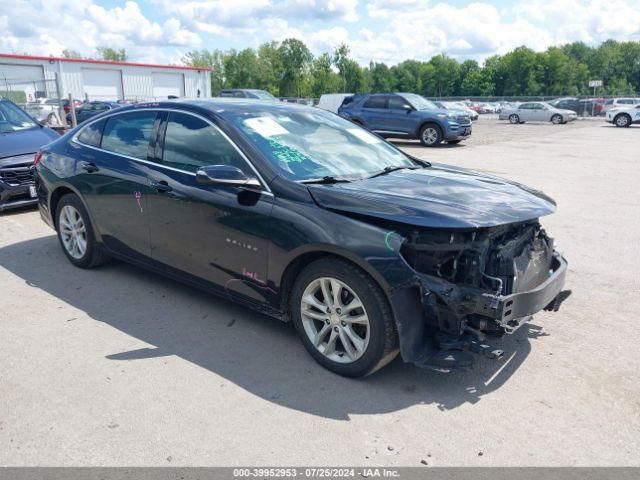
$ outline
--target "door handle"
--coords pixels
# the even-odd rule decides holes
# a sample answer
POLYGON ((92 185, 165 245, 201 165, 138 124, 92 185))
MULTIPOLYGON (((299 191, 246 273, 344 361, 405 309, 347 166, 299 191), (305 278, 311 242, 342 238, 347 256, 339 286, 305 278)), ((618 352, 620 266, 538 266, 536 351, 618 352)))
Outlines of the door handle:
POLYGON ((80 167, 84 170, 89 173, 93 173, 99 171, 99 169, 94 163, 88 162, 80 162, 80 167))
POLYGON ((164 193, 172 191, 174 189, 165 181, 160 181, 156 182, 151 182, 151 187, 161 193, 164 193))

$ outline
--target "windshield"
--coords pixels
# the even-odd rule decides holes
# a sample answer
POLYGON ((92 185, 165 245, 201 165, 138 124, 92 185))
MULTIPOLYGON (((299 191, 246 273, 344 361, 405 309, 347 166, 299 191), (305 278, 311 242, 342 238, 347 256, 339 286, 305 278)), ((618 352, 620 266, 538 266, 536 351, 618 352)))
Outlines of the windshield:
POLYGON ((36 127, 37 125, 31 117, 13 103, 6 101, 0 101, 0 133, 7 133, 36 127))
POLYGON ((277 99, 273 95, 266 91, 262 90, 254 90, 256 91, 251 91, 247 92, 248 97, 251 98, 262 99, 271 100, 275 100, 277 99))
POLYGON ((437 105, 421 96, 416 94, 402 94, 400 95, 409 101, 416 110, 436 110, 440 108, 437 105))
POLYGON ((285 177, 294 180, 301 181, 331 177, 347 179, 360 179, 382 171, 387 167, 412 167, 417 165, 401 152, 359 126, 328 112, 307 108, 277 108, 238 113, 231 112, 225 117, 243 131, 250 139, 266 156, 272 165, 285 177))

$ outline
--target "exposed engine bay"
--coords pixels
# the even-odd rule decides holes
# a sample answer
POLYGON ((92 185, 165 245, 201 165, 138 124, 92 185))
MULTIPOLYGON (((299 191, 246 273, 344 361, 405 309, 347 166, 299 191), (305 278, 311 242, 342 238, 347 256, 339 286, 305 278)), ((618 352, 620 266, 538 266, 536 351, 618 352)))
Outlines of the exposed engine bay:
MULTIPOLYGON (((541 227, 538 221, 534 220, 481 229, 448 231, 422 228, 403 232, 406 236, 400 251, 403 258, 416 273, 415 284, 418 288, 424 313, 424 331, 412 333, 432 338, 440 355, 457 350, 471 350, 491 358, 500 358, 503 352, 484 343, 487 336, 499 337, 507 333, 512 333, 530 318, 532 314, 544 308, 557 309, 566 271, 566 262, 554 249, 553 241, 541 227)), ((417 352, 418 344, 414 342, 410 348, 427 362, 427 352, 417 352)), ((400 330, 404 322, 400 319, 400 330)))

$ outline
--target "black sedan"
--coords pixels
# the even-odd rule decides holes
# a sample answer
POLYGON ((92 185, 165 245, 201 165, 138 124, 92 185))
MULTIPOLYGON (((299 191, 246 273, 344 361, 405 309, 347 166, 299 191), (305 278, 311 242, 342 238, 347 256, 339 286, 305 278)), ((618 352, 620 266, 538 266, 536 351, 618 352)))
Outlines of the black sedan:
POLYGON ((358 126, 331 113, 305 106, 230 99, 214 99, 133 105, 96 117, 46 148, 37 166, 39 205, 42 218, 56 230, 64 253, 75 266, 91 269, 113 256, 231 299, 285 321, 292 321, 309 353, 326 368, 346 376, 366 376, 389 362, 400 352, 405 361, 442 371, 471 365, 475 353, 498 359, 503 353, 483 340, 512 332, 539 309, 558 307, 567 267, 537 219, 554 211, 555 203, 541 192, 498 178, 418 160, 358 126))
POLYGON ((36 204, 36 192, 34 184, 32 168, 34 163, 34 156, 42 146, 60 137, 55 131, 43 126, 16 105, 9 100, 0 97, 0 212, 6 209, 36 204))
MULTIPOLYGON (((76 119, 77 123, 79 124, 95 116, 110 110, 122 107, 123 104, 117 102, 105 101, 94 101, 90 102, 85 102, 75 109, 76 119)), ((70 111, 66 116, 66 120, 69 125, 72 121, 72 115, 70 111)))

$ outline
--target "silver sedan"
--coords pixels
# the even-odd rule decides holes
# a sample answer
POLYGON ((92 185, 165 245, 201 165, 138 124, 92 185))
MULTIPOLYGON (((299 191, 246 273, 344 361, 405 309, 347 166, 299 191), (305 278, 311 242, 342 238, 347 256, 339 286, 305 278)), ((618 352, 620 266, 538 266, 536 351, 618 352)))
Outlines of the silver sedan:
POLYGON ((549 121, 555 124, 561 124, 576 120, 578 115, 573 110, 558 109, 545 102, 526 102, 514 108, 503 109, 499 116, 499 120, 508 120, 513 124, 524 123, 528 121, 549 121))

